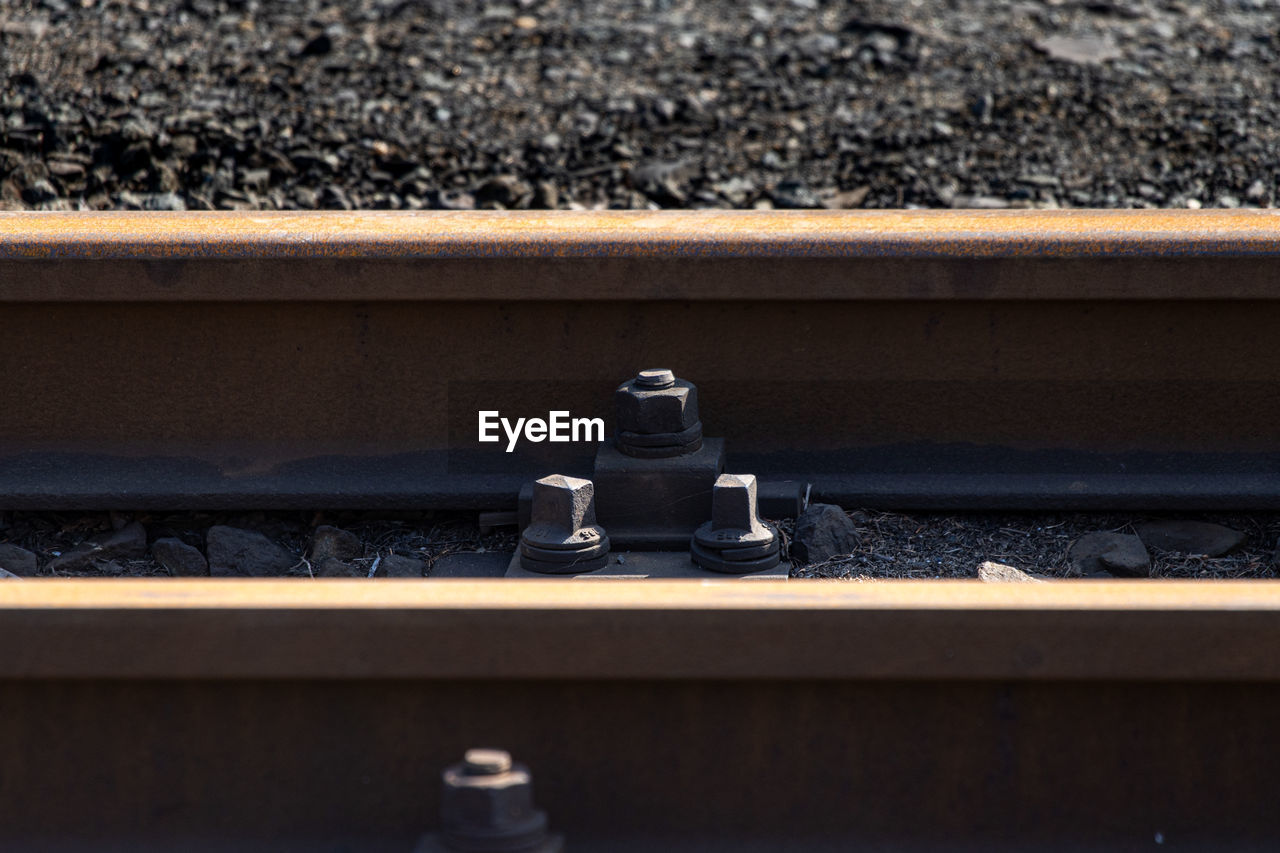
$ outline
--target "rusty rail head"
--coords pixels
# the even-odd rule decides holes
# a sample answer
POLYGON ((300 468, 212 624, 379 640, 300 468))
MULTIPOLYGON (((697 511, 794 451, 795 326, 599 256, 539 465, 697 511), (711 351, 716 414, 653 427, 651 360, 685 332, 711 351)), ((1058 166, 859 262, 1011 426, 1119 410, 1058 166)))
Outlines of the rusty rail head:
POLYGON ((542 212, 0 213, 0 301, 439 301, 800 300, 1280 299, 1270 264, 1280 256, 1280 211, 826 211, 542 212))
POLYGON ((0 583, 0 665, 3 678, 228 678, 600 680, 903 680, 1280 681, 1280 583, 1264 581, 1211 583, 1203 581, 1062 582, 1036 585, 986 585, 976 582, 896 582, 865 584, 814 581, 622 582, 568 580, 412 581, 31 581, 0 583))
POLYGON ((354 212, 210 212, 0 213, 0 259, 188 259, 299 258, 318 259, 605 258, 638 257, 688 258, 777 257, 808 258, 888 257, 905 258, 1076 258, 1123 255, 1196 256, 1280 255, 1280 210, 1175 211, 1015 211, 963 210, 959 211, 830 211, 354 212))

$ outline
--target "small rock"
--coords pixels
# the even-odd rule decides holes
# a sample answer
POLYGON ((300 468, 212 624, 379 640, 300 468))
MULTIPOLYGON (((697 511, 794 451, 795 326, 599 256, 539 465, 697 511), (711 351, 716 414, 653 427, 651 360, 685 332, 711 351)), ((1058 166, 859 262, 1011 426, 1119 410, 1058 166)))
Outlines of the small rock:
POLYGON ((1007 199, 983 195, 955 195, 950 202, 950 207, 957 209, 1005 209, 1011 206, 1007 199))
POLYGON ((687 197, 687 184, 690 178, 690 165, 681 159, 680 161, 648 161, 637 164, 630 172, 630 182, 633 187, 662 204, 670 206, 684 204, 687 197))
POLYGON ((158 564, 175 576, 197 577, 210 575, 208 562, 198 549, 191 546, 174 537, 167 537, 156 540, 152 545, 152 554, 158 564))
POLYGON ((261 533, 223 525, 215 525, 208 530, 206 544, 210 574, 215 577, 228 576, 268 577, 282 575, 298 564, 298 560, 293 555, 261 533))
POLYGON ((776 207, 780 209, 817 209, 823 207, 822 200, 806 185, 797 181, 784 181, 778 183, 770 195, 771 199, 776 207))
POLYGON ((313 56, 321 56, 329 54, 333 49, 334 45, 330 36, 322 33, 308 41, 301 51, 299 55, 304 57, 313 56))
POLYGON ((860 540, 854 523, 840 506, 825 504, 813 504, 801 514, 796 523, 791 549, 792 556, 803 563, 810 564, 822 562, 836 555, 849 554, 859 546, 860 540))
POLYGON ((350 560, 363 555, 363 545, 357 536, 348 531, 328 525, 323 525, 316 528, 312 535, 308 558, 316 565, 330 556, 339 560, 350 560))
POLYGON ((314 565, 313 572, 316 577, 327 578, 352 577, 359 577, 364 576, 364 572, 358 568, 335 557, 327 556, 314 565))
POLYGON ((78 178, 83 176, 85 172, 85 167, 79 163, 69 161, 57 160, 52 160, 47 164, 50 173, 60 178, 78 178))
POLYGON ((870 193, 870 186, 863 186, 849 191, 838 191, 823 197, 823 206, 828 209, 849 209, 859 207, 870 193))
POLYGON ((474 210, 476 206, 475 198, 471 193, 463 191, 452 191, 443 190, 430 192, 430 207, 448 210, 474 210))
POLYGON ((21 191, 21 198, 29 204, 38 204, 52 201, 58 198, 58 192, 48 180, 41 178, 33 181, 21 191))
POLYGON ((23 579, 19 576, 0 567, 0 580, 20 580, 23 579))
POLYGON ((476 206, 487 209, 507 209, 527 207, 533 196, 533 188, 526 182, 515 176, 509 175, 501 175, 490 179, 480 186, 474 194, 476 206))
POLYGON ((970 105, 970 111, 974 118, 984 125, 991 121, 995 103, 992 93, 984 93, 975 98, 970 105))
POLYGON ((554 209, 557 207, 559 200, 558 190, 555 184, 549 181, 540 181, 537 186, 532 206, 539 209, 554 209))
POLYGON ((21 576, 34 576, 37 572, 37 558, 35 554, 14 544, 0 544, 0 567, 11 573, 21 576))
POLYGON ((141 523, 133 522, 116 531, 92 537, 50 561, 47 567, 51 573, 102 569, 103 565, 115 559, 140 559, 146 555, 146 531, 141 523))
POLYGON ((1150 558, 1140 538, 1136 535, 1107 532, 1095 532, 1082 536, 1073 543, 1069 550, 1069 557, 1074 573, 1080 576, 1097 576, 1104 573, 1118 576, 1137 577, 1146 577, 1150 575, 1150 558))
POLYGON ((422 578, 425 567, 424 561, 418 559, 395 554, 390 554, 382 558, 375 573, 373 578, 422 578))
POLYGON ((1246 534, 1224 526, 1206 522, 1183 520, 1159 520, 1138 525, 1137 534, 1145 545, 1158 550, 1216 557, 1225 555, 1243 546, 1247 539, 1246 534))
POLYGON ((1053 36, 1036 42, 1035 47, 1052 58, 1076 63, 1091 64, 1098 64, 1123 57, 1123 53, 1115 43, 1106 38, 1090 36, 1081 37, 1053 36))
POLYGON ((1012 582, 1029 583, 1041 583, 1042 579, 1011 566, 984 560, 978 567, 977 576, 981 581, 989 583, 1012 582))
POLYGON ((181 196, 172 192, 147 195, 143 197, 142 206, 143 210, 162 211, 182 211, 188 209, 181 196))

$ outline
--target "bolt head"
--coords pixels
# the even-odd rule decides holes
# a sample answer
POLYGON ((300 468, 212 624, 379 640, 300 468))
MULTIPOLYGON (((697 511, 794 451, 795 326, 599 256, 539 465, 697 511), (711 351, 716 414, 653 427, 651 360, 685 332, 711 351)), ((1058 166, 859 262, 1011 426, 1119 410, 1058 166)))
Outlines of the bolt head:
POLYGON ((536 481, 534 485, 531 520, 534 525, 550 525, 573 531, 595 524, 594 484, 589 480, 562 475, 552 475, 536 481))
POLYGON ((621 385, 615 393, 615 408, 618 431, 645 434, 679 433, 691 428, 699 421, 697 389, 692 383, 678 379, 668 370, 641 371, 640 376, 621 385))
POLYGON ((570 550, 590 548, 599 544, 604 538, 603 529, 597 526, 593 483, 589 480, 562 475, 551 475, 534 482, 530 523, 522 535, 522 540, 538 547, 570 550))
POLYGON ((718 477, 713 489, 712 529, 750 530, 760 524, 757 509, 757 483, 754 475, 746 474, 741 475, 723 474, 718 477))
POLYGON ((712 502, 712 520, 695 530, 694 541, 705 547, 718 550, 766 545, 776 540, 776 532, 759 518, 757 503, 757 483, 754 475, 721 474, 713 487, 712 502))

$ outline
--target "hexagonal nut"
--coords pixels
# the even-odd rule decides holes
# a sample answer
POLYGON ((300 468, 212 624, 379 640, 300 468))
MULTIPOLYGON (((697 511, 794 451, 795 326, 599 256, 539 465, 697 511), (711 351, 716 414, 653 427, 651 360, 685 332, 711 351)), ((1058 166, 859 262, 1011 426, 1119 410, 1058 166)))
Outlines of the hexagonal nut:
POLYGON ((517 764, 506 772, 489 775, 467 775, 462 765, 455 765, 444 772, 441 800, 442 827, 446 835, 465 836, 473 834, 536 835, 546 830, 546 815, 534 808, 531 777, 526 767, 517 764))
POLYGON ((615 407, 618 431, 646 434, 678 433, 691 428, 699 421, 697 389, 692 383, 677 379, 671 387, 654 389, 640 386, 633 380, 620 386, 615 393, 615 407))

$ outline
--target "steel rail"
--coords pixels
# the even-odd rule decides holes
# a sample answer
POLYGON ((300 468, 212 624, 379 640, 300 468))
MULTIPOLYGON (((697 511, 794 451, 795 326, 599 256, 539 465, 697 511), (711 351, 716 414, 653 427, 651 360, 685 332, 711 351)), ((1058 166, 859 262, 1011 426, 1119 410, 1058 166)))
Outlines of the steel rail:
POLYGON ((1165 839, 1185 849, 1269 849, 1280 839, 1272 784, 1280 750, 1274 722, 1280 711, 1280 583, 1117 582, 990 586, 973 583, 741 583, 49 581, 0 583, 0 832, 6 850, 411 850, 415 835, 434 825, 440 768, 474 744, 507 746, 535 769, 539 802, 576 850, 1121 850, 1165 839))
POLYGON ((1280 215, 1275 210, 1151 211, 860 211, 466 212, 56 213, 0 212, 0 301, 285 300, 685 300, 1014 299, 1276 299, 1276 292, 1258 262, 1280 257, 1280 215), (1044 268, 1043 261, 1072 261, 1059 272, 1044 268), (775 279, 778 261, 792 270, 775 279))
POLYGON ((1280 681, 1280 582, 1120 581, 1013 585, 958 581, 919 583, 660 581, 637 583, 496 580, 371 581, 226 581, 165 579, 73 582, 42 580, 0 586, 0 678, 427 679, 640 679, 1073 680, 1280 681), (397 649, 395 655, 371 655, 380 646, 397 649))
POLYGON ((0 414, 0 504, 13 508, 509 507, 520 484, 551 469, 577 475, 590 471, 590 446, 490 454, 475 441, 475 413, 483 407, 531 417, 553 408, 609 419, 610 390, 641 366, 668 365, 701 388, 705 433, 727 438, 730 464, 765 477, 810 480, 819 499, 902 508, 1280 508, 1280 402, 1273 332, 1280 320, 1280 221, 1274 211, 898 211, 882 212, 0 214, 0 366, 7 376, 0 414))

